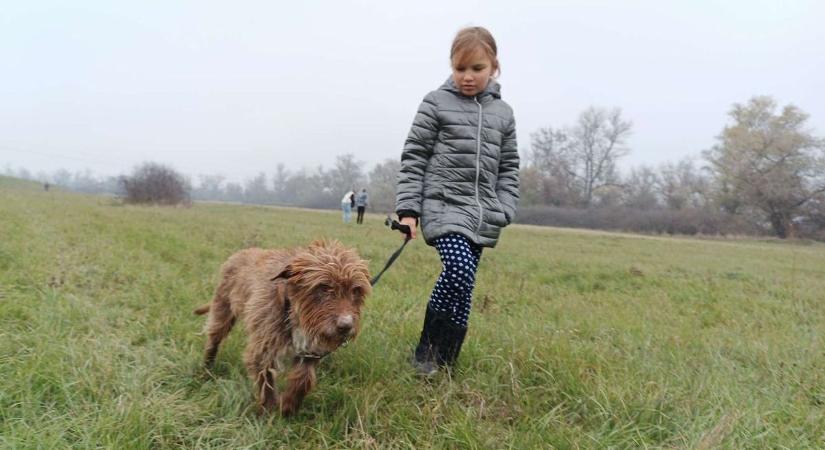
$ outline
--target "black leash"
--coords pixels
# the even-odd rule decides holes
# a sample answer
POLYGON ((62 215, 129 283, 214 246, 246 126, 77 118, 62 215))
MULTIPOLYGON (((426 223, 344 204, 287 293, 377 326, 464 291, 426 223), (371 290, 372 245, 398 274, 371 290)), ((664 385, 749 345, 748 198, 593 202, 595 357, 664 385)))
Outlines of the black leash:
POLYGON ((401 253, 407 244, 412 238, 412 233, 408 225, 401 224, 397 221, 392 219, 388 216, 384 223, 393 230, 398 230, 406 235, 404 242, 391 256, 384 267, 371 281, 371 285, 373 286, 377 284, 380 278, 387 269, 391 266, 401 253))

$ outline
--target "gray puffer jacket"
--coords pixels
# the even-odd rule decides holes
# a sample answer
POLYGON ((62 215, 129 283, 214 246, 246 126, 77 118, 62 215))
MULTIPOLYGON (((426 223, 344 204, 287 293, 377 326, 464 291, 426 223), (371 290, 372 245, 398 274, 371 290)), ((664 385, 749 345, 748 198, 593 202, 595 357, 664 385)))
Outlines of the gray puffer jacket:
POLYGON ((495 247, 502 228, 514 220, 519 196, 519 164, 513 111, 500 97, 500 84, 491 79, 485 91, 473 97, 463 96, 450 78, 437 90, 426 95, 418 110, 403 150, 396 192, 396 211, 399 217, 418 216, 425 241, 431 245, 436 238, 452 233, 460 233, 480 246, 495 247))

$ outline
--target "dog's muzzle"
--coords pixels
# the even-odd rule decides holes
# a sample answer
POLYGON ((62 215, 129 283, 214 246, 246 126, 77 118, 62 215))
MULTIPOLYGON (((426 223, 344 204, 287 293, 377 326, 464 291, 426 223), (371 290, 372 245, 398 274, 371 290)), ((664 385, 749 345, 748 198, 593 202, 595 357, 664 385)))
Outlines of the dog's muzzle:
POLYGON ((339 335, 346 337, 347 339, 353 335, 355 330, 355 323, 353 315, 347 314, 338 317, 336 321, 336 329, 339 335))

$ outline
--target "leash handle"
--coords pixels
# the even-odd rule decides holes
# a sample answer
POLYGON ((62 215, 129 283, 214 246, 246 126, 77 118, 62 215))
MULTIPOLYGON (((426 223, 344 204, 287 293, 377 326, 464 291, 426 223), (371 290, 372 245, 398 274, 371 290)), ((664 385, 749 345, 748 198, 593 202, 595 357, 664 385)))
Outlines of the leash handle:
POLYGON ((406 235, 407 240, 411 239, 412 233, 411 229, 408 225, 402 224, 388 216, 385 221, 385 224, 389 226, 393 230, 398 230, 402 233, 406 235))

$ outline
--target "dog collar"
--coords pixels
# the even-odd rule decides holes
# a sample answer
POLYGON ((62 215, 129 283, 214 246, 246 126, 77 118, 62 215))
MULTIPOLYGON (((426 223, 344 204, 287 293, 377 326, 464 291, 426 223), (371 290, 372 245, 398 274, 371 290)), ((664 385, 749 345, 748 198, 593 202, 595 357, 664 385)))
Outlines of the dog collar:
MULTIPOLYGON (((303 353, 298 353, 295 357, 299 362, 314 361, 319 361, 329 354, 331 352, 318 353, 308 352, 303 353)), ((292 324, 290 319, 291 305, 290 299, 286 296, 284 298, 285 302, 284 309, 284 322, 289 325, 290 330, 292 328, 292 324)))
MULTIPOLYGON (((295 359, 300 362, 313 361, 317 362, 327 356, 330 352, 328 351, 323 353, 316 353, 310 352, 300 353, 295 356, 295 359)), ((289 329, 293 328, 290 318, 291 310, 291 303, 288 296, 284 295, 284 323, 287 324, 289 329)), ((347 340, 340 346, 346 346, 349 340, 347 340)))
POLYGON ((322 354, 312 353, 304 353, 296 355, 296 359, 297 359, 301 362, 305 362, 306 360, 319 361, 323 358, 329 354, 329 352, 327 352, 322 354))

